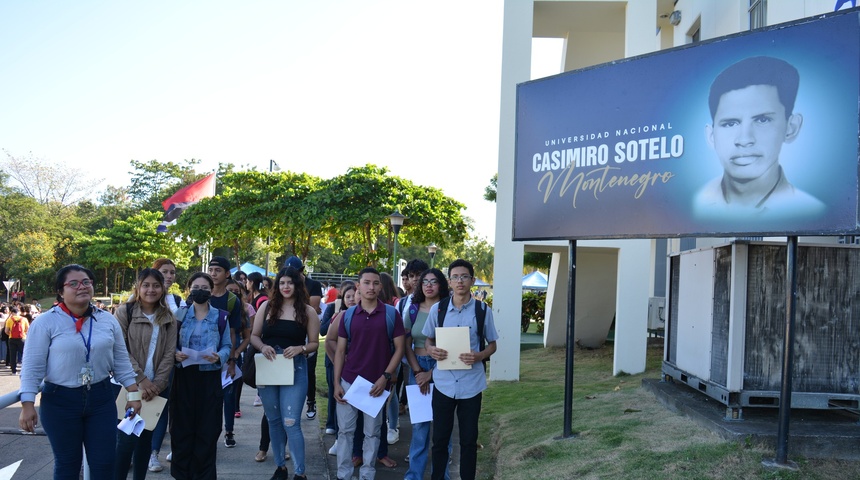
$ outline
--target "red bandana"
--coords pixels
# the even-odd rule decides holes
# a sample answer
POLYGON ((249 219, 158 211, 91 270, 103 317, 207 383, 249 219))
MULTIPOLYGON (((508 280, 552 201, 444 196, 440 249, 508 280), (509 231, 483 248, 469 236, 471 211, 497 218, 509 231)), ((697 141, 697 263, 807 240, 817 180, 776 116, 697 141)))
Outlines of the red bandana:
MULTIPOLYGON (((77 334, 81 331, 83 324, 87 317, 87 315, 85 312, 84 316, 78 316, 72 313, 64 303, 60 303, 59 305, 62 310, 69 315, 75 319, 75 325, 77 334)), ((88 307, 87 313, 90 311, 88 307)))

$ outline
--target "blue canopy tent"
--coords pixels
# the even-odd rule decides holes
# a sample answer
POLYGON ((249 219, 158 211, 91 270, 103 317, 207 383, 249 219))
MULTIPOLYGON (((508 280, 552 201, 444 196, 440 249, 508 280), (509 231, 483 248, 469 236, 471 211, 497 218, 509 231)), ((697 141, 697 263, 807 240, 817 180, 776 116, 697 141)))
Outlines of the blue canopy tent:
POLYGON ((262 268, 255 265, 249 262, 246 262, 237 268, 235 267, 230 270, 231 275, 234 274, 238 270, 240 270, 246 274, 252 273, 253 272, 257 272, 265 276, 267 272, 262 268))
POLYGON ((532 290, 546 290, 548 286, 548 281, 547 276, 539 271, 535 271, 530 273, 523 277, 522 282, 522 288, 532 290))

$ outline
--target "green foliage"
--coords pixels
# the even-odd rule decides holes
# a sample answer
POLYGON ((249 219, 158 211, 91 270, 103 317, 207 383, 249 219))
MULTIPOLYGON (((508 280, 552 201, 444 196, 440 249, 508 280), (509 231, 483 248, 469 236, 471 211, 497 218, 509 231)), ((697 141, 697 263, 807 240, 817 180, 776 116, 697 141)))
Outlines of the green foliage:
POLYGON ((524 291, 522 295, 522 306, 521 325, 523 333, 527 331, 531 321, 536 322, 537 332, 542 334, 544 327, 546 292, 524 291))
POLYGON ((130 160, 131 172, 131 183, 128 189, 127 194, 131 202, 136 208, 156 212, 164 211, 161 203, 180 188, 202 178, 206 174, 197 174, 194 168, 201 163, 198 159, 185 160, 182 164, 171 162, 162 162, 153 159, 148 162, 130 160))
POLYGON ((115 221, 112 227, 99 229, 87 243, 84 249, 88 263, 96 267, 108 268, 121 266, 137 270, 150 265, 159 257, 171 258, 178 267, 185 267, 189 262, 191 255, 187 247, 176 240, 173 234, 157 234, 156 229, 161 221, 162 213, 143 211, 127 219, 115 221))
POLYGON ((368 265, 376 265, 385 270, 391 270, 393 266, 390 252, 393 247, 393 231, 387 217, 396 210, 407 217, 397 241, 404 246, 435 243, 442 248, 462 242, 466 239, 467 224, 462 212, 464 205, 444 195, 439 189, 416 185, 402 178, 388 175, 388 170, 374 165, 350 168, 345 174, 325 181, 312 197, 317 204, 323 206, 326 221, 325 230, 329 233, 335 251, 343 251, 351 245, 361 245, 361 250, 351 257, 351 268, 355 270, 368 265))
POLYGON ((549 270, 551 265, 552 253, 526 252, 525 251, 523 259, 524 267, 531 267, 535 269, 549 270))
POLYGON ((496 202, 498 185, 498 172, 490 179, 490 185, 485 188, 484 199, 491 202, 496 202))

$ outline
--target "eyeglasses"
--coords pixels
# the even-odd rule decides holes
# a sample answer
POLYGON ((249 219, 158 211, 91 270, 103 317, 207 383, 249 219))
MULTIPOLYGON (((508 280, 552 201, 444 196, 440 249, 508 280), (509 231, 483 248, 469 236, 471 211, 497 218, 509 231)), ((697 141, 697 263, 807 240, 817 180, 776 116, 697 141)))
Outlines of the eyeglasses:
POLYGON ((439 283, 437 279, 433 278, 434 279, 424 279, 422 282, 423 285, 427 286, 431 286, 436 285, 439 283))
POLYGON ((466 282, 470 281, 473 277, 469 275, 453 275, 449 277, 451 281, 456 282, 466 282))
POLYGON ((80 281, 76 280, 69 281, 62 285, 67 286, 73 289, 77 289, 81 287, 87 288, 92 286, 93 282, 88 279, 80 281))

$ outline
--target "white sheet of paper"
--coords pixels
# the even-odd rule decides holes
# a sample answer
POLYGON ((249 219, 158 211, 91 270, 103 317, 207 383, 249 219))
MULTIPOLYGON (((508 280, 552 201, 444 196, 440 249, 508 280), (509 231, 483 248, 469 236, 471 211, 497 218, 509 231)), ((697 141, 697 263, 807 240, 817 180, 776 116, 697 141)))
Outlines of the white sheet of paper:
POLYGON ((123 418, 117 426, 118 429, 128 435, 132 435, 133 434, 139 437, 141 433, 145 427, 145 422, 140 415, 136 415, 131 418, 123 418))
POLYGON ((186 367, 191 365, 210 364, 213 363, 203 357, 205 355, 209 355, 213 353, 213 350, 202 351, 198 351, 188 348, 183 347, 181 350, 181 352, 189 356, 187 359, 181 362, 182 367, 186 367))
POLYGON ((379 397, 372 397, 369 392, 373 386, 369 381, 360 376, 358 376, 343 397, 348 403, 363 412, 376 418, 381 412, 382 407, 390 394, 389 390, 385 390, 379 397))
POLYGON ((243 376, 241 370, 237 365, 235 368, 235 376, 231 379, 227 374, 227 365, 225 364, 222 368, 221 372, 222 374, 221 379, 222 385, 222 389, 237 381, 243 376))
POLYGON ((437 347, 447 351, 447 359, 437 361, 437 368, 440 370, 467 370, 473 367, 460 361, 459 357, 461 354, 471 352, 470 348, 469 327, 440 327, 435 329, 436 338, 435 341, 437 347))
POLYGON ((270 361, 261 353, 255 354, 256 374, 256 383, 263 386, 274 385, 294 385, 294 368, 293 359, 284 357, 283 354, 276 355, 274 360, 270 361))
MULTIPOLYGON (((167 399, 159 396, 157 396, 148 401, 142 401, 141 411, 139 415, 145 422, 145 429, 151 431, 155 428, 159 418, 164 413, 167 399)), ((125 416, 125 406, 127 402, 127 390, 123 387, 118 395, 116 400, 117 416, 117 420, 122 420, 125 416)))
POLYGON ((427 422, 432 421, 432 395, 434 386, 431 382, 429 394, 423 395, 420 390, 420 386, 416 385, 407 385, 406 389, 409 406, 409 410, 410 420, 412 424, 427 422))

